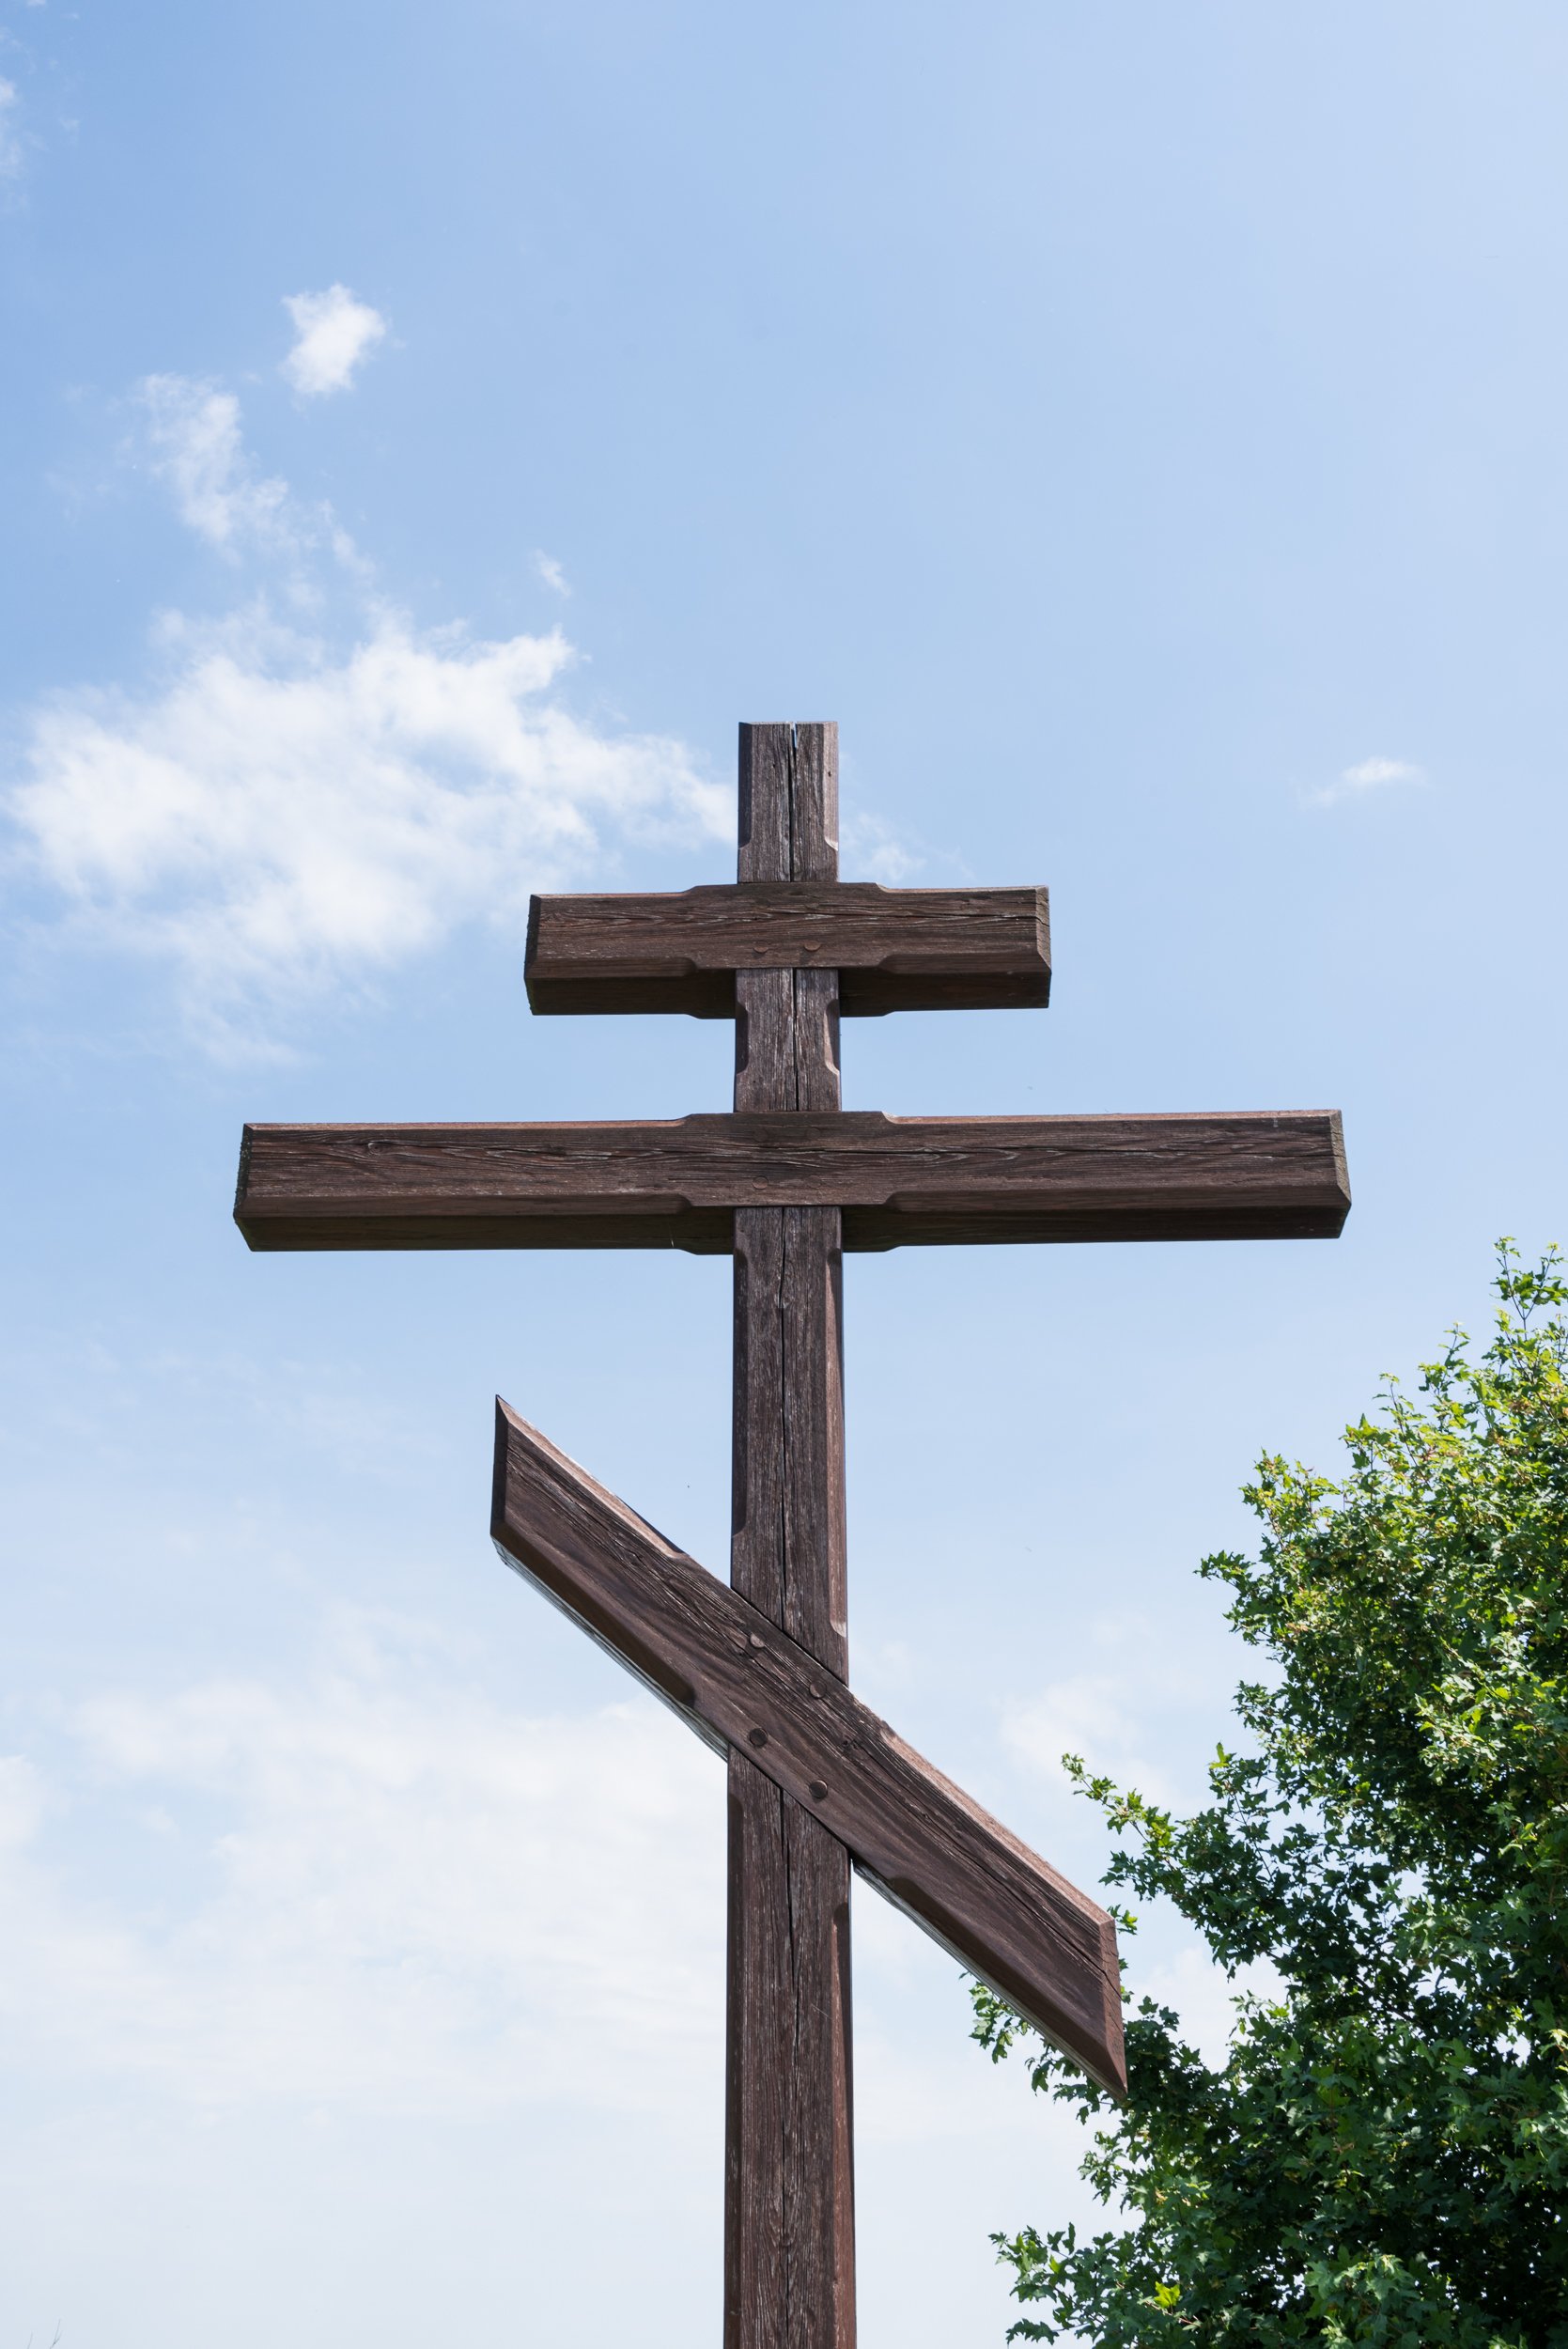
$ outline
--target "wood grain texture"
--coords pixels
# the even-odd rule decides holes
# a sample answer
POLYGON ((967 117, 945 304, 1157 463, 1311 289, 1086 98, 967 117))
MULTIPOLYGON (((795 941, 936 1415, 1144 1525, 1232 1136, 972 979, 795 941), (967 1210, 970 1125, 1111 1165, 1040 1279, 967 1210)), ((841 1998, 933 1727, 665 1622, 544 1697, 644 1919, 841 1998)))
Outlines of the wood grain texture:
POLYGON ((902 1010, 1042 1006, 1048 1002, 1050 976, 1048 895, 1044 888, 889 890, 873 883, 841 884, 786 880, 694 888, 679 894, 535 897, 532 903, 525 967, 528 999, 535 1014, 683 1013, 701 1018, 728 1018, 734 1011, 733 973, 762 970, 838 970, 843 1015, 861 1018, 902 1010))
POLYGON ((799 1111, 651 1123, 483 1126, 254 1126, 246 1128, 235 1217, 253 1249, 505 1247, 678 1247, 697 1252, 729 1252, 735 1210, 756 1206, 838 1206, 846 1252, 952 1243, 1314 1237, 1337 1235, 1350 1206, 1338 1113, 1326 1112, 1020 1118, 920 1119, 799 1111))
POLYGON ((728 1779, 728 1914, 724 2341, 732 2349, 853 2349, 855 2331, 848 1856, 841 1841, 760 1771, 732 1753, 728 1779))
POLYGON ((742 1114, 800 1113, 837 1114, 840 1105, 838 974, 831 971, 756 971, 737 972, 732 978, 736 1036, 735 1109, 742 1114))
MULTIPOLYGON (((730 1754, 726 2074, 725 2349, 853 2349, 856 2336, 850 1999, 849 1854, 842 1840, 736 1751, 730 1754)), ((734 1213, 734 1438, 731 1586, 816 1663, 842 1680, 846 1671, 841 1233, 834 1206, 745 1206, 734 1213)), ((741 970, 731 979, 736 1025, 735 1107, 738 1112, 833 1115, 840 1108, 837 972, 822 967, 741 970)), ((830 887, 836 871, 836 737, 830 727, 743 729, 739 869, 767 884, 830 887)))
POLYGON ((836 1210, 744 1210, 736 1217, 732 1583, 817 1659, 843 1677, 847 1668, 842 1333, 842 1267, 836 1210))
POLYGON ((1110 2090, 1125 2094, 1120 1992, 1113 1927, 1108 1915, 965 1797, 761 1611, 679 1550, 503 1405, 499 1405, 492 1533, 502 1554, 721 1750, 731 1748, 846 1844, 864 1875, 1110 2090))
POLYGON ((838 736, 836 723, 744 723, 739 729, 737 880, 742 883, 813 882, 836 883, 838 875, 838 736))

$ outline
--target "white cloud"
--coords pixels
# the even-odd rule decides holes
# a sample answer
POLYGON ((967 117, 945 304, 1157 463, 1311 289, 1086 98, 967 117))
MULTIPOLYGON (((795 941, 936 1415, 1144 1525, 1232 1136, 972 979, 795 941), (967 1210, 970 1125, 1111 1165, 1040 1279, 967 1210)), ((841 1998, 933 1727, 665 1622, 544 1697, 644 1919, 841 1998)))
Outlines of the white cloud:
POLYGON ((891 887, 908 881, 925 863, 925 858, 882 817, 858 813, 842 820, 841 846, 846 859, 872 879, 891 887))
POLYGON ((171 488, 182 521, 210 543, 228 552, 246 545, 276 548, 293 543, 296 537, 287 485, 278 478, 258 479, 243 447, 239 398, 207 381, 163 373, 143 379, 135 396, 146 418, 147 441, 152 471, 171 488))
POLYGON ((1169 1620, 1123 1608, 1092 1623, 1083 1670, 1010 1694, 1001 1704, 1000 1726, 1003 1746, 1058 1797, 1059 1813, 1083 1826, 1092 1813, 1085 1803, 1069 1797, 1061 1764, 1063 1753, 1079 1753, 1093 1773, 1105 1772, 1160 1805, 1188 1811, 1207 1800, 1206 1763, 1215 1723, 1227 1718, 1236 1658, 1230 1640, 1174 1630, 1169 1620), (1185 1753, 1187 1760, 1178 1775, 1155 1757, 1185 1753))
MULTIPOLYGON (((518 1713, 474 1685, 440 1631, 358 1620, 312 1672, 206 1677, 166 1695, 135 1685, 71 1710, 37 1765, 0 1766, 0 2057, 10 2170, 7 2310, 37 2312, 47 2342, 68 2278, 82 2335, 123 2343, 425 2339, 455 2307, 479 2339, 524 2295, 540 2341, 582 2341, 584 2272, 608 2308, 634 2299, 647 2341, 689 2340, 693 2269, 717 2321, 724 1984, 724 1773, 718 1760, 649 1699, 607 1704, 576 1719, 518 1713)), ((996 2072, 967 2041, 968 2007, 954 1963, 860 1885, 855 1889, 858 2187, 868 2275, 900 2279, 912 2222, 927 2255, 904 2310, 879 2283, 866 2304, 877 2333, 924 2343, 952 2340, 992 2280, 987 2231, 1008 2216, 1092 2217, 1074 2177, 1079 2132, 1029 2095, 1018 2065, 996 2072)))
POLYGON ((573 654, 561 633, 474 643, 453 630, 419 637, 400 615, 383 611, 349 652, 339 654, 276 624, 259 604, 212 630, 165 623, 170 675, 145 695, 79 690, 36 713, 25 747, 26 776, 8 800, 37 872, 73 902, 79 922, 102 941, 167 958, 180 973, 187 1003, 217 1041, 232 1045, 234 1017, 391 967, 474 917, 516 921, 528 892, 606 862, 606 831, 639 838, 723 836, 734 817, 727 794, 702 779, 679 741, 598 729, 548 696, 573 654))
POLYGON ((1382 756, 1373 756, 1343 770, 1336 779, 1309 794, 1313 804, 1327 805, 1393 786, 1424 784, 1427 780, 1425 770, 1420 766, 1407 761, 1382 756))
POLYGON ((536 551, 535 556, 535 568, 541 580, 554 592, 564 597, 569 597, 571 591, 560 562, 541 551, 536 551))
POLYGON ((296 330, 296 341, 282 365, 282 372, 302 397, 316 397, 349 389, 358 366, 387 332, 387 322, 374 308, 357 300, 348 287, 336 282, 324 291, 284 298, 296 330))
POLYGON ((1129 1690, 1126 1677, 1082 1673, 1049 1684, 1031 1699, 1009 1703, 1002 1712, 1001 1741, 1015 1758, 1060 1784, 1063 1755, 1075 1751, 1094 1770, 1110 1767, 1154 1801, 1168 1802, 1174 1798, 1165 1773, 1140 1750, 1140 1718, 1128 1702, 1129 1690))
POLYGON ((307 607, 318 602, 320 558, 327 554, 343 570, 367 581, 371 568, 324 502, 312 506, 301 502, 282 477, 260 475, 244 444, 239 397, 211 381, 161 373, 143 379, 132 395, 143 420, 141 449, 153 474, 171 490, 181 521, 227 557, 287 562, 291 567, 290 592, 295 601, 307 607))
POLYGON ((359 2110, 470 2116, 553 2096, 637 2110, 674 2097, 693 2060, 716 2061, 722 1983, 723 1780, 711 1756, 648 1702, 613 1704, 580 1719, 519 1717, 432 1672, 429 1653, 418 1654, 418 1694, 392 1642, 369 1639, 302 1688, 214 1680, 163 1700, 132 1691, 78 1708, 54 1781, 20 1760, 0 1766, 0 1879, 8 1920, 0 1973, 10 2062, 62 2076, 128 2077, 191 2105, 346 2102, 359 2110), (84 1833, 141 1847, 133 1898, 83 1897, 58 1862, 84 1833), (51 1791, 61 1828, 46 1833, 51 1791))
POLYGON ((20 101, 18 90, 10 81, 0 77, 0 180, 18 179, 24 168, 24 148, 15 119, 20 101))
MULTIPOLYGON (((0 803, 21 833, 25 863, 74 909, 67 932, 171 963, 194 1028, 216 1050, 260 1045, 265 1014, 317 988, 355 982, 438 943, 458 924, 480 915, 515 924, 529 891, 611 863, 613 838, 689 840, 729 832, 729 797, 701 777, 681 742, 598 726, 570 714, 551 692, 575 656, 560 632, 476 643, 458 626, 418 635, 400 614, 365 599, 370 568, 325 506, 307 506, 249 458, 237 396, 211 381, 161 373, 136 386, 144 457, 189 526, 227 557, 261 565, 288 610, 319 623, 337 583, 331 640, 279 622, 263 596, 214 625, 165 614, 156 630, 160 674, 142 691, 82 689, 58 694, 23 719, 20 764, 0 803)), ((546 576, 567 592, 559 568, 541 555, 546 576)))

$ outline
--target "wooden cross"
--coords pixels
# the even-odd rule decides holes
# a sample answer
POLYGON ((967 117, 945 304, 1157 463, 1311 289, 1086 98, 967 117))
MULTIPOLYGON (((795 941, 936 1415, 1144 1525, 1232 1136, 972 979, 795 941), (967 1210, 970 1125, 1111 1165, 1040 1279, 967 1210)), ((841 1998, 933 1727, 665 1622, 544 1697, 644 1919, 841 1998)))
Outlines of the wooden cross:
POLYGON ((899 1120, 840 1111, 838 1018, 906 1009, 1045 1004, 1050 985, 1045 890, 893 890, 837 882, 836 728, 822 723, 741 727, 738 882, 675 894, 535 898, 525 968, 535 1013, 677 1011, 736 1020, 735 1113, 657 1123, 246 1128, 235 1216, 252 1248, 675 1247, 734 1255, 734 1529, 728 1590, 500 1405, 492 1530, 502 1553, 727 1755, 729 1793, 725 2349, 853 2349, 854 2317, 848 1896, 851 1863, 1113 2092, 1126 2090, 1116 1942, 1110 1919, 949 1783, 849 1693, 846 1673, 841 1253, 948 1242, 1333 1237, 1350 1205, 1336 1112, 899 1120))

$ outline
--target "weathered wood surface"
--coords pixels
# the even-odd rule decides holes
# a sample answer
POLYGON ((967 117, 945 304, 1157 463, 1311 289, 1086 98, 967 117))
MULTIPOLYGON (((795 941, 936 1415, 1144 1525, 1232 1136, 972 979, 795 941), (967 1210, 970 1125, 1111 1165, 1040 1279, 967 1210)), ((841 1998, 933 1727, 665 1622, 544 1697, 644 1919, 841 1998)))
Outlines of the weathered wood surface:
POLYGON ((503 1405, 499 1406, 492 1533, 502 1554, 721 1750, 733 1748, 849 1847, 859 1870, 1106 2087, 1126 2093, 1121 2006, 1113 1926, 1108 1915, 993 1820, 908 1747, 825 1668, 738 1594, 717 1580, 503 1405))
POLYGON ((734 974, 736 1034, 735 1112, 744 1117, 787 1117, 789 1132, 799 1113, 812 1113, 836 1124, 840 1113, 839 1036, 836 972, 822 971, 753 971, 734 974))
MULTIPOLYGON (((725 2349, 855 2349, 849 1853, 836 1835, 788 1792, 732 1750, 728 1762, 728 1968, 726 2011, 725 2349)), ((847 1667, 840 1219, 834 1206, 746 1207, 733 1215, 734 1315, 732 1587, 818 1665, 843 1680, 847 1667)), ((833 1114, 840 1108, 837 972, 822 967, 744 969, 726 981, 737 1020, 734 1105, 738 1112, 833 1114)), ((740 871, 766 885, 829 886, 836 870, 836 736, 832 728, 747 727, 741 739, 740 871)))
MULTIPOLYGON (((698 1252, 729 1252, 736 1209, 813 1206, 840 1207, 846 1251, 954 1243, 1333 1237, 1350 1206, 1338 1113, 1328 1112, 936 1119, 802 1111, 781 1114, 702 1115, 663 1123, 435 1126, 253 1126, 246 1128, 235 1217, 253 1249, 504 1247, 677 1247, 698 1252)), ((748 987, 776 987, 791 974, 751 973, 748 987)))
POLYGON ((877 884, 785 880, 693 888, 680 894, 536 896, 532 902, 525 967, 528 999, 535 1014, 683 1013, 701 1018, 730 1018, 735 1010, 734 973, 763 969, 837 970, 841 1010, 846 1017, 878 1016, 900 1010, 1042 1006, 1048 1002, 1050 978, 1048 895, 1044 888, 889 890, 877 884))
POLYGON ((831 1209, 743 1210, 736 1219, 734 1316, 734 1410, 732 1583, 811 1654, 843 1678, 848 1670, 842 1345, 842 1270, 837 1213, 831 1209))
POLYGON ((728 1913, 726 2012, 725 2349, 853 2349, 855 2335, 852 2102, 850 2089, 849 1858, 842 1842, 770 1780, 732 1752, 728 1767, 728 1913))
POLYGON ((838 876, 838 735, 835 722, 743 723, 739 728, 738 759, 737 881, 741 883, 813 882, 836 883, 838 876))

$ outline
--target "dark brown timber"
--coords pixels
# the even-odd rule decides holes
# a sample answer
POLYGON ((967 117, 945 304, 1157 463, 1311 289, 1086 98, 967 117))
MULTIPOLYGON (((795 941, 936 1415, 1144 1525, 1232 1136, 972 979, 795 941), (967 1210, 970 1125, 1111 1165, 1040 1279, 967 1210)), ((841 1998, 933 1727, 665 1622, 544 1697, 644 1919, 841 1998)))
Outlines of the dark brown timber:
POLYGON ((953 1786, 763 1612, 720 1582, 502 1405, 498 1408, 493 1536, 504 1555, 719 1749, 732 1749, 848 1845, 858 1869, 1115 2094, 1126 2093, 1122 2014, 1113 1928, 1109 1916, 953 1786))
MULTIPOLYGON (((854 2349, 855 2313, 848 1850, 832 1827, 791 1787, 743 1760, 768 1733, 751 1723, 728 1760, 729 1845, 726 2085, 725 2349, 854 2349)), ((738 1598, 834 1685, 847 1673, 840 1223, 836 1204, 737 1206, 726 1243, 734 1248, 734 1445, 731 1580, 738 1598)), ((837 972, 820 967, 744 967, 723 981, 736 1021, 735 1110, 789 1123, 804 1114, 834 1121, 840 1106, 837 972)), ((772 725, 742 728, 738 869, 742 885, 831 888, 837 863, 836 728, 772 725)))
POLYGON ((908 1749, 847 1690, 841 1256, 908 1244, 1318 1237, 1338 1234, 1350 1204, 1339 1117, 1331 1112, 940 1119, 841 1112, 838 1048, 840 1014, 1047 1002, 1050 954, 1044 890, 892 891, 837 883, 836 729, 826 724, 742 727, 737 882, 673 895, 535 899, 525 974, 536 1012, 678 1011, 736 1020, 735 1112, 663 1123, 247 1127, 235 1217, 255 1250, 657 1247, 734 1254, 734 1521, 727 1589, 500 1406, 492 1527, 503 1554, 727 1756, 730 1827, 724 2349, 855 2349, 848 1875, 851 1863, 1105 2086, 1126 2090, 1112 1921, 908 1749))
POLYGON ((1048 896, 1045 888, 893 890, 814 877, 800 879, 745 879, 732 887, 696 887, 680 894, 550 896, 532 899, 525 970, 529 1002, 535 1014, 684 1013, 702 1018, 731 1018, 736 1005, 731 973, 765 969, 837 971, 843 1016, 878 1016, 896 1010, 1043 1006, 1048 1003, 1050 976, 1048 896))
MULTIPOLYGON (((877 1112, 834 1113, 812 1098, 779 1113, 698 1115, 665 1123, 434 1126, 253 1126, 246 1128, 236 1217, 253 1249, 507 1247, 676 1247, 698 1252, 729 1252, 737 1209, 818 1206, 842 1210, 842 1246, 851 1252, 945 1243, 1314 1237, 1337 1235, 1350 1206, 1339 1117, 1329 1112, 1011 1118, 888 1118, 877 1112)), ((736 993, 753 1007, 739 1022, 739 1043, 756 1067, 796 1067, 787 1040, 797 1023, 831 1031, 830 973, 738 973, 736 993)))

